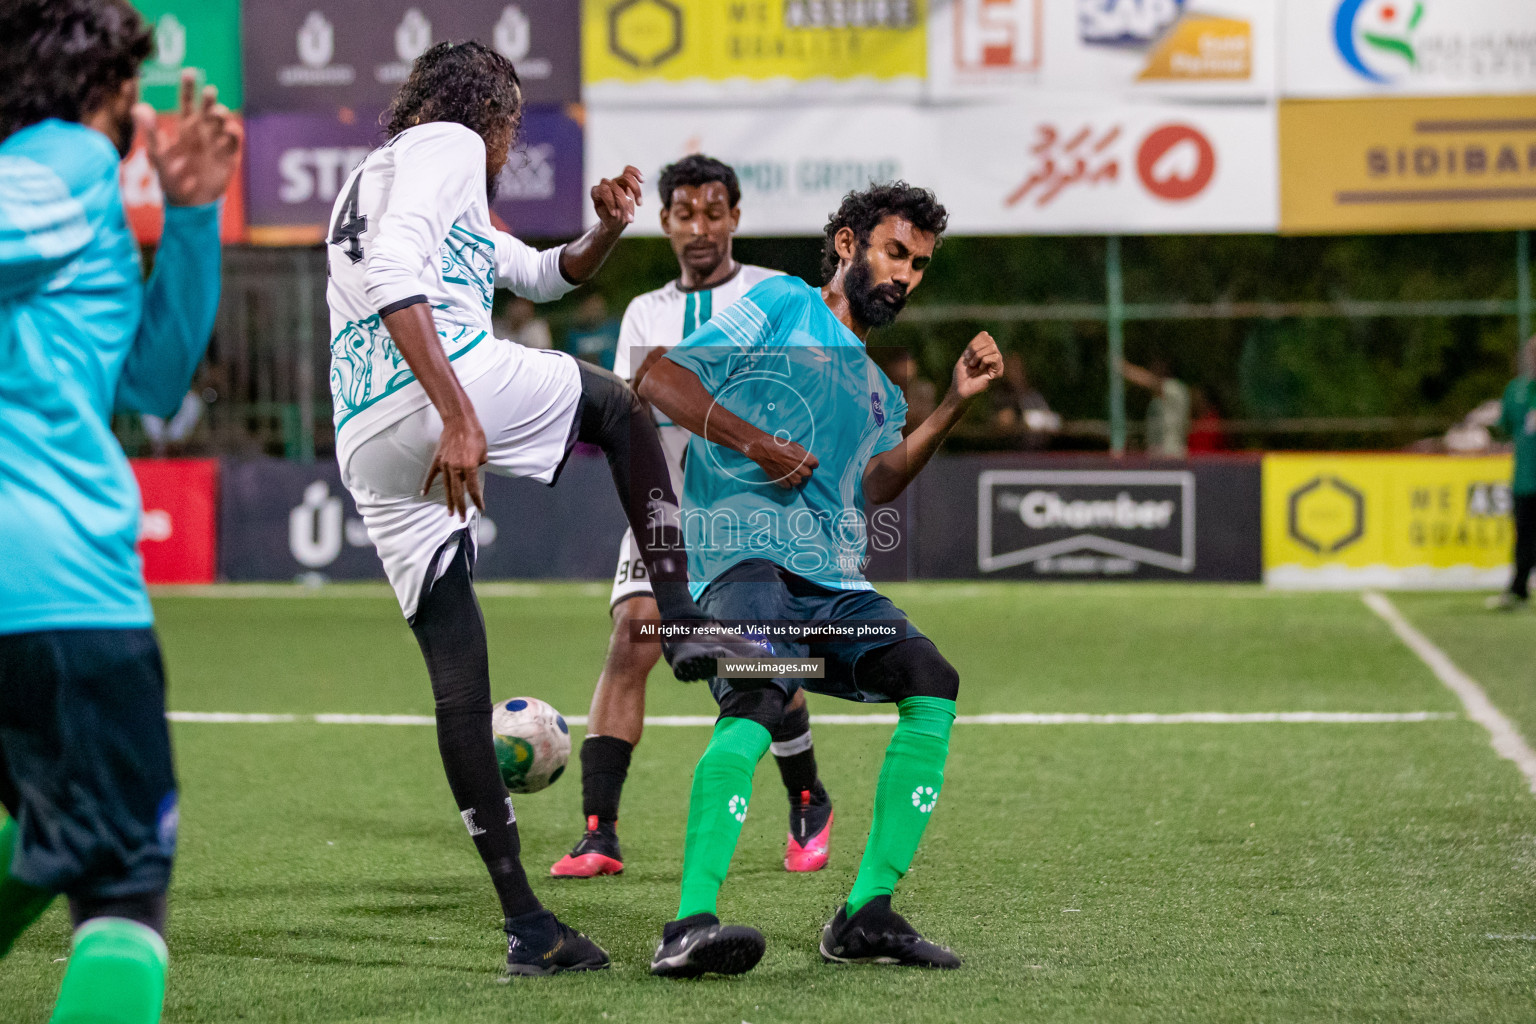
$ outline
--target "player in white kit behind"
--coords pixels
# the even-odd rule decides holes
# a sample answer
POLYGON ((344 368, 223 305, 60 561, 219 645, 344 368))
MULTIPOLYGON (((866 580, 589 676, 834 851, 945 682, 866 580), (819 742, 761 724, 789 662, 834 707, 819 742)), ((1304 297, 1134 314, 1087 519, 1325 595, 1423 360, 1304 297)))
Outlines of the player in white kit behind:
MULTIPOLYGON (((560 353, 525 349, 491 335, 492 290, 499 285, 536 301, 554 300, 594 275, 632 217, 640 194, 639 172, 631 168, 591 190, 599 224, 568 245, 538 252, 491 225, 488 203, 517 132, 523 102, 513 64, 481 43, 444 43, 421 54, 387 114, 387 142, 365 159, 342 186, 327 234, 332 361, 331 384, 340 468, 424 656, 434 694, 439 750, 461 817, 493 880, 508 936, 507 972, 518 976, 604 968, 609 958, 595 943, 558 921, 535 897, 522 866, 514 808, 500 777, 492 741, 488 649, 484 623, 472 586, 481 468, 552 484, 577 439, 603 448, 666 619, 703 619, 689 595, 675 494, 653 422, 631 390, 616 376, 560 353)), ((670 643, 665 651, 679 679, 713 675, 716 657, 758 655, 762 649, 741 642, 687 640, 670 643)))
MULTIPOLYGON (((624 311, 614 371, 638 387, 646 369, 660 356, 760 282, 781 272, 737 262, 732 255, 732 236, 739 222, 740 186, 733 168, 718 160, 694 154, 662 169, 658 184, 661 223, 679 263, 679 277, 662 288, 637 296, 624 311)), ((584 878, 622 873, 623 862, 616 831, 619 803, 633 752, 642 734, 647 676, 662 654, 658 643, 633 639, 631 625, 658 618, 658 606, 632 530, 623 539, 610 601, 612 628, 606 660, 592 699, 585 741, 581 748, 585 833, 572 851, 549 869, 554 878, 584 878)), ((804 693, 797 693, 772 732, 772 746, 791 805, 785 869, 801 872, 820 870, 827 863, 833 814, 830 798, 819 780, 804 693)), ((690 434, 652 408, 676 491, 682 487, 682 462, 690 434)))

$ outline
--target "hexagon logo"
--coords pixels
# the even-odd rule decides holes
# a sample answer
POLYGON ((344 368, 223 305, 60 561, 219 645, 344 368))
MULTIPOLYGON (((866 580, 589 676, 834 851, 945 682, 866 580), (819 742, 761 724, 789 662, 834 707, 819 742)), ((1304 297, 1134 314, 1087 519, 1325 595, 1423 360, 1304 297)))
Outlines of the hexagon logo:
POLYGON ((1339 477, 1319 475, 1292 491, 1288 500, 1288 533, 1297 542, 1315 554, 1335 554, 1359 540, 1364 531, 1365 500, 1362 493, 1339 477))
POLYGON ((681 9, 669 0, 622 0, 608 10, 608 46, 615 56, 634 67, 645 69, 657 67, 681 53, 683 43, 683 15, 681 9))

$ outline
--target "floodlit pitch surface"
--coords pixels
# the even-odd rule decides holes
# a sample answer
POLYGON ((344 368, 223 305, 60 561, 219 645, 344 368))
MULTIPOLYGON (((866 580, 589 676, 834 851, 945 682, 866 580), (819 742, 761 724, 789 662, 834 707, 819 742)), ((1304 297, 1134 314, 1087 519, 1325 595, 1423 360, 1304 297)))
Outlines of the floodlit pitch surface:
MULTIPOLYGON (((746 978, 677 983, 648 977, 649 955, 675 907, 690 771, 708 736, 702 727, 651 728, 637 753, 620 820, 627 872, 613 879, 553 882, 545 874, 581 829, 578 774, 517 802, 526 862, 547 905, 604 943, 616 961, 609 973, 498 983, 502 939, 495 899, 447 792, 430 727, 314 724, 179 724, 174 728, 183 787, 181 848, 171 910, 169 1022, 844 1021, 1528 1021, 1536 1008, 1536 796, 1451 693, 1355 594, 1308 595, 1222 587, 923 584, 889 590, 961 671, 960 712, 1438 712, 1456 717, 1401 723, 957 725, 940 805, 897 904, 927 935, 953 945, 967 965, 953 974, 821 964, 817 932, 852 883, 889 725, 825 724, 817 730, 818 755, 838 812, 830 867, 809 878, 782 871, 786 801, 771 759, 764 762, 721 907, 724 920, 757 925, 769 940, 765 961, 746 978)), ((175 710, 229 712, 431 714, 420 655, 384 589, 330 588, 321 596, 157 597, 175 710)), ((570 715, 584 714, 607 637, 606 586, 495 587, 485 601, 497 696, 539 695, 570 715)), ((1476 595, 1396 595, 1399 610, 1476 679, 1528 737, 1536 737, 1531 655, 1536 615, 1489 616, 1476 595)), ((56 906, 0 968, 5 1020, 44 1021, 67 955, 67 918, 56 906)), ((651 715, 708 715, 713 707, 704 688, 674 683, 660 671, 652 676, 651 715)), ((817 699, 815 713, 861 712, 861 707, 817 699)))

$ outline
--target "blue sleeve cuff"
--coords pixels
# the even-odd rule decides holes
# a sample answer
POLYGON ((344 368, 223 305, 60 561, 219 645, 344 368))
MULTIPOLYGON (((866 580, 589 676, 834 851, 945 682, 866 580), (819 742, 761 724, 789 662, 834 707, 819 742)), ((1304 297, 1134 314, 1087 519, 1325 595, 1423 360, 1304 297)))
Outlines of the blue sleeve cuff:
POLYGON ((174 206, 167 204, 164 209, 165 229, 193 233, 203 230, 218 232, 223 202, 222 198, 211 203, 193 206, 174 206))

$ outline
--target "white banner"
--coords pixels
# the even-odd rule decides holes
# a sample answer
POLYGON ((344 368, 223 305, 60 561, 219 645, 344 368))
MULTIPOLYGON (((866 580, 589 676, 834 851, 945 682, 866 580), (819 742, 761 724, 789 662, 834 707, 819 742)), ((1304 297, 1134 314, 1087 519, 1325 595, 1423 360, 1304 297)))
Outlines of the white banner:
POLYGON ((1299 99, 1391 95, 1413 96, 1506 94, 1536 92, 1536 0, 1285 0, 1282 21, 1282 87, 1285 95, 1299 99))
POLYGON ((1027 91, 1238 100, 1266 100, 1276 93, 1276 0, 933 0, 928 21, 929 92, 934 97, 1005 96, 1027 91))
POLYGON ((733 164, 743 188, 741 232, 750 235, 818 235, 846 191, 897 178, 934 189, 949 211, 952 232, 977 235, 1028 234, 1272 232, 1278 228, 1276 125, 1272 106, 1136 105, 1106 103, 1084 106, 1019 103, 945 108, 870 104, 769 111, 588 109, 586 167, 590 183, 631 163, 645 173, 646 202, 632 231, 659 234, 656 183, 662 166, 692 152, 702 152, 733 164))

